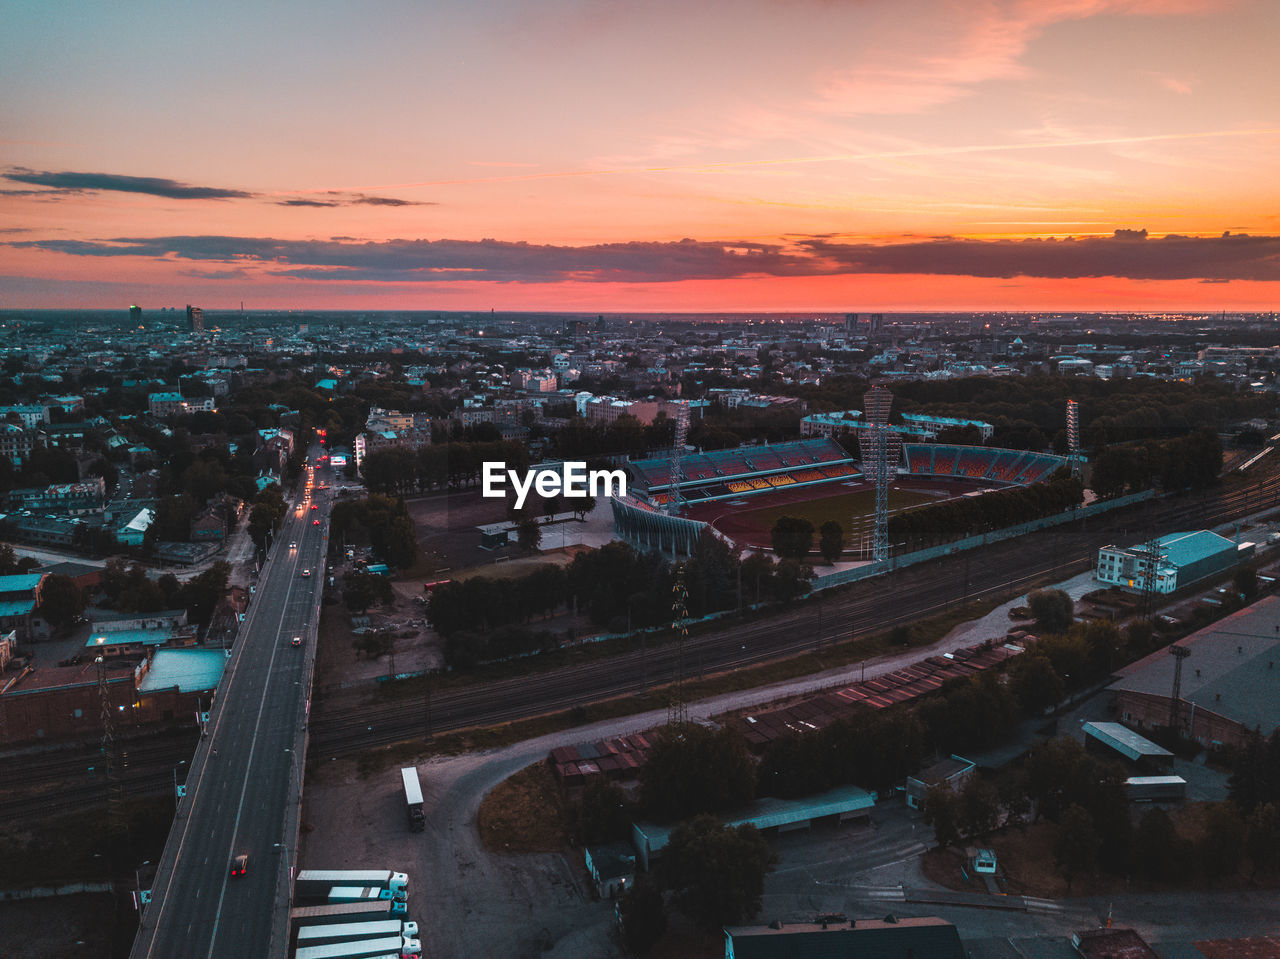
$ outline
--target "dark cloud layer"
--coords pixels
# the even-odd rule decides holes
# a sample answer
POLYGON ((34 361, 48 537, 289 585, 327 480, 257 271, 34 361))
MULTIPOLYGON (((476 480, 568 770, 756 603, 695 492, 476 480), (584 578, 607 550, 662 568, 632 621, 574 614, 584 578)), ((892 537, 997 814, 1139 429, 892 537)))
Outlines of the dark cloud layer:
POLYGON ((172 199, 225 199, 252 198, 255 194, 243 191, 209 187, 193 186, 166 178, 130 176, 102 173, 33 171, 25 168, 14 168, 3 174, 5 179, 15 182, 74 191, 111 191, 151 195, 172 199))
POLYGON ((217 236, 11 241, 11 245, 96 257, 136 256, 213 262, 241 268, 255 264, 266 274, 312 280, 399 282, 482 281, 528 283, 568 281, 593 282, 647 282, 754 277, 877 274, 953 275, 1008 279, 1019 277, 1063 278, 1118 277, 1141 280, 1280 281, 1280 237, 1229 234, 1205 238, 1172 235, 1155 240, 1142 231, 1121 230, 1109 237, 1055 240, 988 241, 945 237, 892 244, 843 243, 829 236, 791 238, 789 245, 695 241, 633 242, 573 247, 491 240, 394 240, 367 243, 343 239, 297 241, 266 238, 217 236))

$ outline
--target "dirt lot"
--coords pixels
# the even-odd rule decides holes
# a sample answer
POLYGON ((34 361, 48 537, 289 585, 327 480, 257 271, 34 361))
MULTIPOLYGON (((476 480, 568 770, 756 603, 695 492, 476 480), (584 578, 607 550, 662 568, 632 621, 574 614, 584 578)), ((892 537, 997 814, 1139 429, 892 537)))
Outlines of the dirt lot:
POLYGON ((492 561, 495 557, 519 555, 518 547, 510 546, 500 550, 488 551, 480 549, 476 526, 500 522, 506 519, 505 501, 500 499, 485 499, 478 489, 444 494, 434 494, 405 501, 418 532, 418 542, 424 558, 419 566, 428 572, 441 569, 456 570, 492 561))

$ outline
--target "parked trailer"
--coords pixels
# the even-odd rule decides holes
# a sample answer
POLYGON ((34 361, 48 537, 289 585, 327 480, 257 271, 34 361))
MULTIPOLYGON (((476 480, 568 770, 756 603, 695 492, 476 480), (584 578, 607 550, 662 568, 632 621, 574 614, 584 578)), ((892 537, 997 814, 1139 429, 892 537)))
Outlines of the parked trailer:
POLYGON ((1125 783, 1127 798, 1131 801, 1172 801, 1185 799, 1187 783, 1181 776, 1146 776, 1128 778, 1125 783))
POLYGON ((410 831, 421 832, 425 827, 425 820, 421 788, 417 766, 412 766, 401 769, 409 827, 410 831))
POLYGON ((375 922, 342 922, 330 924, 309 926, 299 929, 296 936, 298 945, 319 945, 356 939, 366 939, 397 935, 407 938, 418 938, 418 923, 398 920, 383 920, 375 922))
POLYGON ((409 879, 405 873, 386 870, 300 870, 295 881, 295 886, 321 886, 352 885, 393 889, 407 889, 409 879))
POLYGON ((308 890, 295 890, 294 902, 301 905, 320 905, 340 903, 355 903, 371 901, 392 901, 405 902, 407 898, 402 891, 398 894, 387 889, 353 886, 336 886, 314 891, 308 890))
POLYGON ((300 906, 292 909, 290 915, 292 923, 298 928, 339 922, 366 923, 402 917, 407 913, 407 903, 381 899, 362 902, 336 903, 321 905, 300 906))
POLYGON ((386 957, 405 959, 421 959, 421 943, 417 940, 399 936, 392 936, 373 939, 355 940, 344 942, 298 948, 295 953, 295 959, 382 959, 386 957))

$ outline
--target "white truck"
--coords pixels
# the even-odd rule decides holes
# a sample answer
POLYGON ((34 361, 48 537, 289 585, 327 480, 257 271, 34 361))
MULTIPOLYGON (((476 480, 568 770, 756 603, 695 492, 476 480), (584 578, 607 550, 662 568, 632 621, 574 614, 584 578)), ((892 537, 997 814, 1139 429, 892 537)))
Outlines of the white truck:
POLYGON ((371 939, 397 935, 411 939, 418 938, 418 923, 398 920, 384 920, 375 922, 348 922, 304 927, 298 930, 296 940, 298 947, 321 945, 352 940, 371 939))
POLYGON ((403 890, 396 894, 388 889, 354 886, 333 886, 316 890, 306 889, 295 889, 294 902, 303 905, 317 905, 341 903, 354 903, 383 900, 390 901, 407 902, 407 897, 403 890))
POLYGON ((401 769, 403 788, 405 794, 408 824, 410 831, 419 832, 424 831, 425 823, 423 799, 417 766, 412 766, 401 769))
POLYGON ((361 902, 337 903, 294 907, 289 916, 296 927, 345 922, 374 922, 406 916, 407 910, 407 903, 381 899, 361 902))
POLYGON ((421 941, 400 936, 391 936, 371 939, 357 940, 298 948, 295 953, 295 959, 383 959, 387 957, 403 959, 421 959, 421 941))
POLYGON ((297 875, 294 887, 347 886, 360 886, 400 890, 407 890, 408 878, 405 873, 388 870, 301 870, 297 875))

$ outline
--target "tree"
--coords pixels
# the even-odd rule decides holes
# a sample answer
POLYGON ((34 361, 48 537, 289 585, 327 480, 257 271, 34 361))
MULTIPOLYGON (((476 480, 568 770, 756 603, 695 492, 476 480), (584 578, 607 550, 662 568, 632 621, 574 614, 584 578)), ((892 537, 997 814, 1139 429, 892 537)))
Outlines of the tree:
POLYGON ((1280 863, 1280 806, 1274 803, 1265 803, 1256 807, 1248 818, 1246 840, 1255 875, 1259 873, 1268 874, 1280 863))
POLYGON ((602 844, 625 839, 630 826, 629 806, 625 795, 619 786, 601 776, 594 776, 587 779, 580 798, 571 808, 574 841, 582 846, 602 844))
POLYGON ((1210 805, 1206 812, 1204 824, 1205 829, 1200 846, 1199 857, 1208 875, 1213 878, 1219 878, 1237 872, 1243 858, 1246 833, 1246 826, 1238 807, 1227 801, 1210 805))
POLYGON ((639 874, 635 883, 623 896, 618 905, 624 942, 631 952, 645 954, 661 937, 666 928, 666 917, 662 892, 658 885, 646 875, 639 874))
POLYGON ((1028 597, 1028 605, 1033 616, 1036 620, 1038 629, 1050 633, 1060 633, 1066 631, 1074 622, 1074 611, 1073 602, 1068 594, 1058 589, 1033 590, 1028 597))
POLYGON ((1024 712, 1031 716, 1042 715, 1046 710, 1061 701, 1065 692, 1064 684, 1047 657, 1038 653, 1029 653, 1017 658, 1011 673, 1011 686, 1024 712))
POLYGON ((1134 834, 1133 857, 1135 871, 1151 879, 1159 879, 1175 875, 1179 867, 1180 840, 1171 819, 1163 809, 1156 807, 1146 812, 1141 819, 1134 834))
POLYGON ((803 559, 813 547, 814 527, 808 520, 783 515, 775 524, 771 532, 771 542, 774 553, 781 558, 803 559))
POLYGON ((703 928, 712 929, 749 920, 759 911, 764 889, 764 877, 778 860, 755 826, 726 827, 709 815, 701 815, 675 827, 659 865, 659 872, 664 886, 672 892, 674 904, 703 928))
POLYGON ((393 593, 389 579, 379 574, 359 571, 355 571, 346 577, 344 585, 344 601, 349 609, 363 613, 376 602, 390 603, 393 599, 393 593))
POLYGON ((1096 868, 1101 841, 1089 812, 1077 804, 1072 804, 1064 812, 1058 825, 1058 832, 1054 842, 1054 858, 1068 884, 1069 892, 1076 877, 1093 873, 1096 868))
POLYGON ((1000 810, 1000 799, 995 787, 980 777, 974 776, 967 781, 959 797, 959 807, 961 827, 967 836, 982 836, 994 829, 998 823, 1000 810))
POLYGON ((925 823, 933 827, 937 843, 943 848, 953 845, 960 840, 960 810, 959 797, 945 784, 938 784, 928 788, 923 805, 923 815, 925 823))
POLYGON ((542 530, 536 519, 528 517, 519 521, 517 528, 518 543, 523 551, 527 553, 533 553, 539 549, 542 537, 542 530))
POLYGON ((702 813, 718 811, 753 799, 756 776, 755 764, 740 736, 729 727, 714 731, 695 724, 684 724, 678 727, 667 727, 660 732, 641 771, 641 805, 654 817, 663 821, 671 821, 702 813))
POLYGON ((819 528, 819 551, 825 561, 829 564, 834 564, 841 554, 844 547, 844 535, 842 527, 833 520, 828 520, 819 528))
POLYGON ((57 631, 69 625, 82 614, 85 608, 85 599, 84 592, 71 577, 62 575, 48 575, 44 580, 41 590, 40 614, 57 631))

